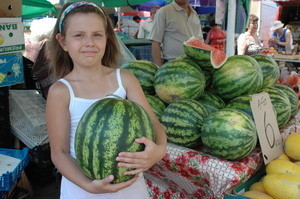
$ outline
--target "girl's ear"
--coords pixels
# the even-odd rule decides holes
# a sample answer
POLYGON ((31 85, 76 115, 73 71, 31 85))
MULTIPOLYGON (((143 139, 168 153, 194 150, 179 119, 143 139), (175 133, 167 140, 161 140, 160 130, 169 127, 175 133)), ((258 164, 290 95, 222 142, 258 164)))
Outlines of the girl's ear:
POLYGON ((60 45, 63 49, 63 50, 67 52, 67 50, 68 52, 67 47, 65 43, 64 36, 60 33, 58 33, 55 37, 57 41, 58 41, 60 45))

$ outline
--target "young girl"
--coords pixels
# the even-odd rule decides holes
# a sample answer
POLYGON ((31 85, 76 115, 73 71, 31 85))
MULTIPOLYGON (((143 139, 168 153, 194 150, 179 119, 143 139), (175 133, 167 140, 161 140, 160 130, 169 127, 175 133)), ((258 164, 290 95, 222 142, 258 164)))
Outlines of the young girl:
POLYGON ((166 147, 166 136, 164 130, 152 111, 136 78, 131 73, 112 68, 116 62, 119 52, 118 45, 111 21, 102 9, 93 3, 83 1, 81 2, 69 3, 64 6, 55 26, 53 35, 50 42, 52 55, 51 59, 54 77, 59 80, 50 87, 48 96, 46 111, 47 125, 51 148, 51 157, 54 164, 62 175, 61 192, 61 198, 79 199, 104 198, 120 198, 140 199, 149 198, 147 190, 142 174, 142 172, 148 169, 165 155, 166 147), (74 143, 75 132, 79 121, 86 110, 95 102, 104 98, 110 94, 114 94, 135 102, 139 104, 149 113, 154 125, 156 139, 155 143, 143 137, 135 140, 137 143, 141 143, 145 145, 145 151, 136 153, 121 152, 116 159, 119 167, 135 168, 124 175, 140 174, 128 181, 117 184, 111 184, 114 177, 110 175, 103 179, 99 180, 94 180, 87 177, 82 171, 75 160, 74 143))

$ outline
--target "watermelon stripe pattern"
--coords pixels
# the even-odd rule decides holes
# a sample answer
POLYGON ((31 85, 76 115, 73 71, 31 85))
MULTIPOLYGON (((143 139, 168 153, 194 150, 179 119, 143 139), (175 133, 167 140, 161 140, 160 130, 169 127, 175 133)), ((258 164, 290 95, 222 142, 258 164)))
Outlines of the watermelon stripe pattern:
POLYGON ((193 147, 201 145, 201 128, 204 120, 208 115, 206 108, 196 101, 191 99, 186 99, 182 100, 179 100, 171 104, 166 108, 161 117, 161 122, 165 128, 167 135, 168 141, 169 141, 178 145, 186 147, 193 147))
POLYGON ((228 58, 225 64, 220 68, 215 71, 213 75, 213 87, 215 91, 223 100, 227 101, 239 96, 253 94, 260 90, 263 82, 263 76, 262 71, 259 65, 254 58, 244 55, 235 55, 237 56, 232 56, 228 58))
POLYGON ((146 98, 152 109, 157 118, 160 120, 161 116, 163 112, 166 108, 166 105, 165 104, 159 97, 150 95, 146 95, 146 98))
POLYGON ((206 108, 209 114, 225 107, 225 102, 219 97, 215 94, 207 91, 205 91, 203 95, 196 101, 198 101, 206 108))
POLYGON ((293 116, 297 113, 298 109, 298 97, 295 91, 289 87, 285 85, 275 84, 274 87, 279 89, 285 93, 288 97, 291 105, 291 116, 293 116))
POLYGON ((252 111, 250 103, 251 99, 251 97, 249 96, 240 96, 233 99, 227 103, 226 108, 231 108, 236 109, 242 111, 243 111, 249 115, 253 120, 254 122, 254 117, 252 111))
POLYGON ((150 118, 145 110, 140 106, 130 101, 122 99, 107 98, 96 102, 84 113, 84 114, 77 127, 75 139, 75 151, 77 162, 87 176, 93 179, 102 179, 112 174, 115 178, 113 183, 119 183, 133 178, 133 176, 123 175, 123 172, 130 170, 129 169, 117 166, 116 158, 120 152, 136 152, 144 150, 144 145, 134 142, 135 139, 143 136, 151 140, 154 140, 154 129, 150 118))
POLYGON ((136 61, 129 62, 121 65, 120 69, 126 70, 130 72, 135 75, 135 76, 138 80, 145 94, 154 95, 155 93, 154 84, 153 86, 154 80, 154 76, 158 68, 158 66, 152 62, 144 60, 134 60, 136 61))
POLYGON ((209 70, 213 69, 213 67, 210 60, 211 55, 211 51, 209 50, 205 50, 190 46, 189 46, 186 44, 184 44, 184 50, 187 56, 191 58, 192 59, 197 60, 194 62, 199 63, 197 62, 201 63, 200 66, 203 69, 209 70))
POLYGON ((239 159, 246 156, 252 152, 255 147, 257 143, 257 133, 255 125, 253 121, 250 116, 243 112, 235 109, 224 108, 220 110, 209 115, 205 121, 202 127, 202 136, 201 136, 203 144, 207 149, 210 154, 215 155, 224 159, 229 160, 234 160, 239 159))
POLYGON ((277 88, 272 87, 268 87, 261 90, 268 93, 270 97, 271 101, 272 104, 276 111, 277 121, 279 128, 284 126, 289 121, 291 114, 291 105, 288 97, 284 92, 277 88))
POLYGON ((274 85, 278 80, 280 73, 280 71, 278 65, 272 58, 262 55, 255 55, 253 56, 252 56, 258 63, 261 67, 263 75, 263 83, 262 88, 270 87, 274 85))
POLYGON ((157 71, 154 78, 154 85, 156 93, 160 99, 169 104, 177 100, 184 99, 196 99, 200 97, 204 91, 205 85, 205 78, 203 73, 201 69, 194 66, 182 60, 174 60, 166 63, 161 67, 157 71))

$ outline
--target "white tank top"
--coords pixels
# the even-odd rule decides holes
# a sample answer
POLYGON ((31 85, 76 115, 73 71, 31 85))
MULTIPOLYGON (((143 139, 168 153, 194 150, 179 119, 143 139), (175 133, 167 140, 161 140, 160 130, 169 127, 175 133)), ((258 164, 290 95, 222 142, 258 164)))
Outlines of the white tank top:
MULTIPOLYGON (((63 176, 62 177, 61 187, 60 192, 60 199, 122 199, 126 198, 135 199, 149 199, 149 195, 147 189, 142 173, 141 172, 139 179, 131 186, 119 191, 115 193, 96 194, 92 194, 82 189, 78 186, 73 183, 63 176)), ((69 82, 64 79, 59 79, 59 81, 63 83, 68 87, 70 95, 69 111, 70 113, 70 153, 72 157, 76 158, 74 148, 75 135, 78 124, 81 118, 87 109, 95 102, 99 100, 104 99, 108 97, 114 97, 112 96, 108 96, 104 98, 98 99, 89 99, 79 98, 74 95, 74 92, 69 82)), ((126 98, 126 91, 123 86, 121 78, 120 69, 116 69, 116 74, 118 83, 118 87, 112 94, 119 96, 124 99, 126 98)))

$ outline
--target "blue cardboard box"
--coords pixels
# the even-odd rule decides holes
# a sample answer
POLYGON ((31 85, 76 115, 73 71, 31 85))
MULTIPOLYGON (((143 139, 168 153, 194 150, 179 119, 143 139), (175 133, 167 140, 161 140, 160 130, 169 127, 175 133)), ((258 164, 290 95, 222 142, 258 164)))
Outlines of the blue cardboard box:
POLYGON ((25 82, 24 81, 23 58, 21 53, 16 53, 18 54, 1 54, 0 57, 0 87, 9 86, 21 83, 25 82))

